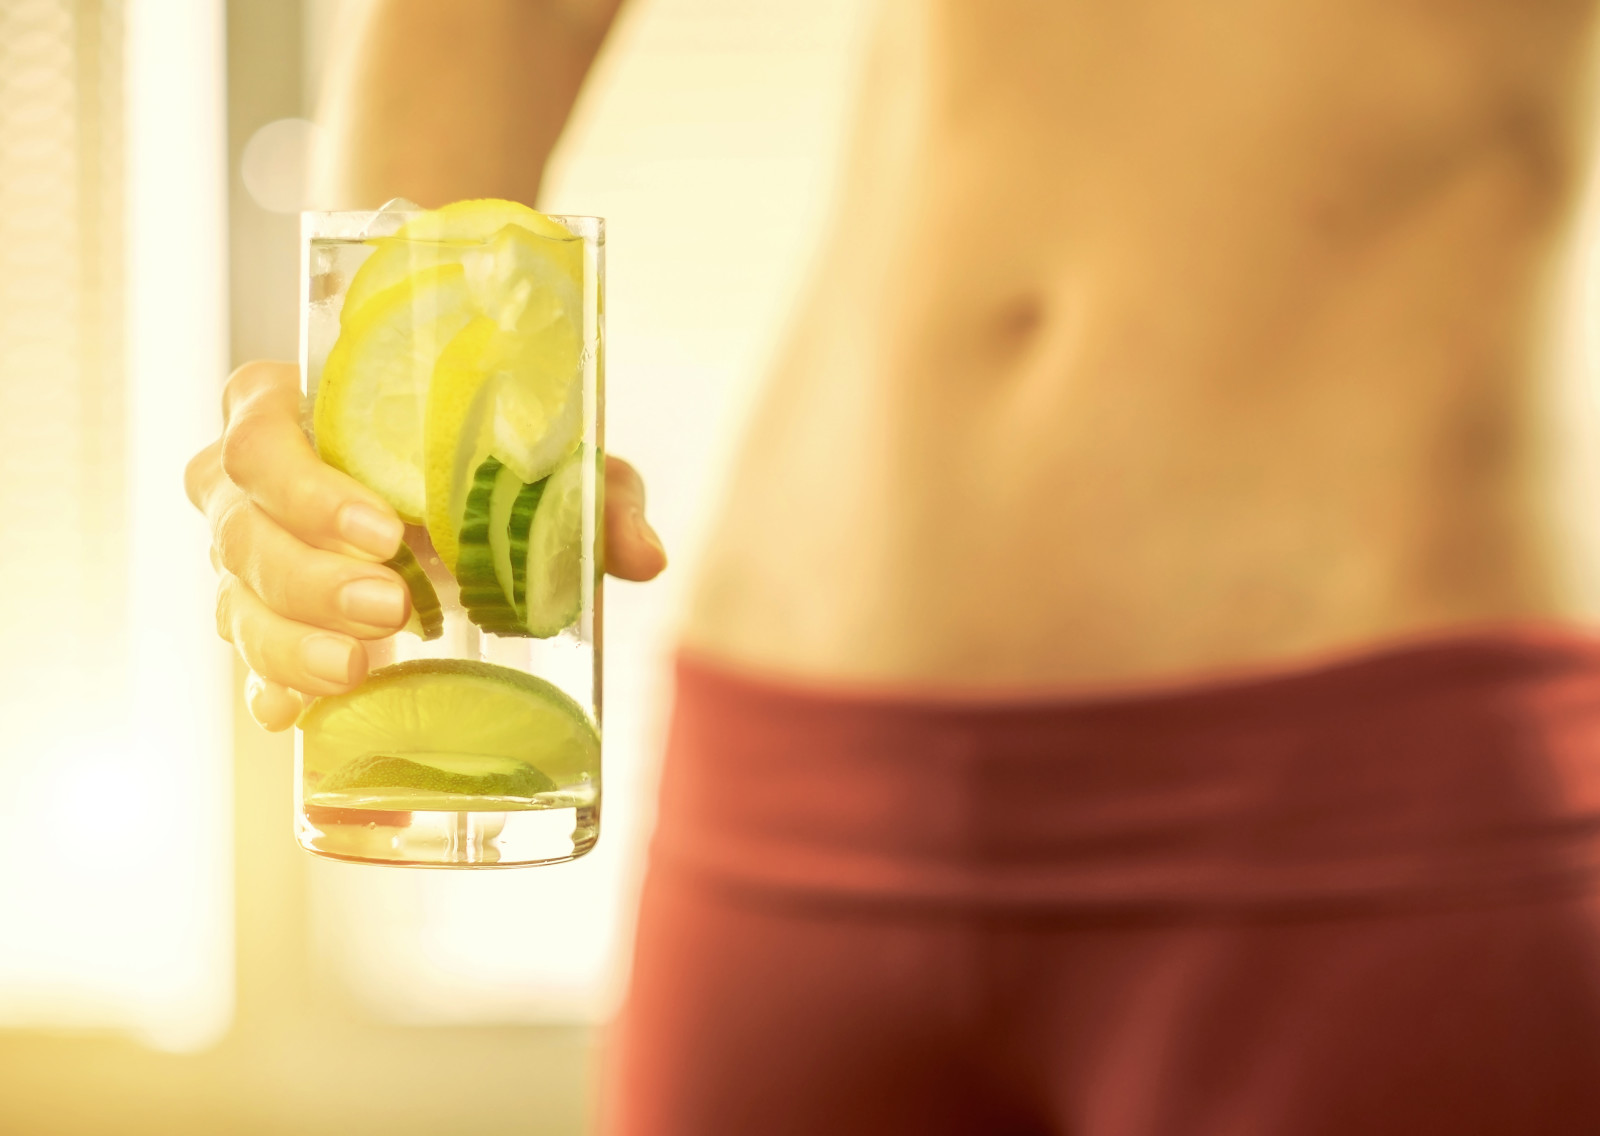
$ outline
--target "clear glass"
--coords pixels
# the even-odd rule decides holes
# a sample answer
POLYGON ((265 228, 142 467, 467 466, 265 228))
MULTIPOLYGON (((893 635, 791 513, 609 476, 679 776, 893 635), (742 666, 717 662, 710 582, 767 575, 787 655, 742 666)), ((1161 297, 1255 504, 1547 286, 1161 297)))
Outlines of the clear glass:
MULTIPOLYGON (((492 556, 517 565, 515 592, 486 620, 469 568, 487 563, 488 541, 470 542, 474 515, 506 532, 505 508, 488 505, 493 462, 476 465, 465 507, 456 574, 430 539, 427 516, 408 515, 405 542, 437 594, 443 629, 418 627, 367 645, 372 672, 354 693, 312 703, 296 731, 296 822, 298 843, 313 853, 338 859, 409 866, 502 867, 555 863, 585 854, 599 838, 600 777, 603 436, 604 221, 595 217, 555 217, 574 237, 555 246, 518 228, 520 254, 506 255, 503 241, 430 241, 407 238, 404 226, 421 211, 392 204, 379 211, 303 214, 301 362, 304 424, 326 458, 376 488, 338 449, 361 450, 372 442, 361 427, 422 431, 433 447, 443 358, 473 333, 439 317, 441 301, 420 289, 373 292, 378 265, 358 282, 355 275, 379 250, 403 266, 387 277, 419 279, 443 262, 461 265, 475 302, 488 280, 498 301, 477 303, 475 325, 514 325, 500 301, 512 296, 519 312, 536 309, 550 289, 547 250, 565 266, 559 308, 581 334, 569 353, 525 349, 508 381, 573 392, 562 404, 565 455, 544 480, 523 484, 511 476, 505 500, 516 503, 508 528, 527 533, 526 544, 497 545, 492 556), (443 350, 432 380, 375 366, 383 345, 358 352, 346 303, 354 281, 363 318, 387 301, 405 327, 442 327, 417 360, 443 350), (337 445, 318 401, 327 372, 329 404, 353 405, 347 389, 363 386, 361 413, 344 412, 337 445), (562 600, 545 602, 542 626, 535 597, 553 590, 562 600), (538 375, 555 357, 566 376, 538 375), (328 364, 342 333, 348 341, 333 369, 328 364), (411 388, 427 382, 424 410, 411 388)), ((367 345, 387 334, 375 316, 361 324, 367 345)), ((490 412, 486 429, 498 446, 506 416, 490 412)), ((538 451, 539 438, 523 437, 528 452, 538 451)))

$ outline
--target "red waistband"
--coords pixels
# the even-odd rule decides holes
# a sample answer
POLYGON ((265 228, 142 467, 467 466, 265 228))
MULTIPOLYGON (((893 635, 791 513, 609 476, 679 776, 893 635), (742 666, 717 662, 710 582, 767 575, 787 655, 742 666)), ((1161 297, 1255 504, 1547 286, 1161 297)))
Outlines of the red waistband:
POLYGON ((1575 633, 1526 629, 1455 636, 1267 675, 1103 697, 943 698, 785 684, 682 657, 655 844, 658 860, 754 887, 827 896, 991 906, 1145 908, 1310 905, 1588 885, 1600 869, 1600 641, 1575 633))

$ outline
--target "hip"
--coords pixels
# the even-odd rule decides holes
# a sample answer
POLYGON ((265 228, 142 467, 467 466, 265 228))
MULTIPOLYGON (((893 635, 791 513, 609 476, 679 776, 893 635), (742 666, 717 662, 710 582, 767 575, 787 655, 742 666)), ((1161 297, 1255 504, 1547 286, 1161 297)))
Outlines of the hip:
POLYGON ((1023 688, 1006 694, 934 687, 806 684, 761 677, 687 655, 681 662, 654 851, 658 864, 768 894, 840 900, 1008 908, 1169 912, 1466 901, 1592 886, 1600 871, 1600 639, 1554 626, 1518 624, 1402 643, 1310 664, 1179 683, 1071 694, 1023 688))

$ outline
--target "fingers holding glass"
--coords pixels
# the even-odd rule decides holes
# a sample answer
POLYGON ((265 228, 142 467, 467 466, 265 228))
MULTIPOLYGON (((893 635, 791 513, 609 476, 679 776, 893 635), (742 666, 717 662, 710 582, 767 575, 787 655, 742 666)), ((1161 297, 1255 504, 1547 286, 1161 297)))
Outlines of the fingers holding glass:
POLYGON ((645 518, 645 488, 642 478, 629 463, 613 456, 606 457, 605 536, 605 563, 608 574, 630 581, 647 581, 659 575, 667 566, 667 555, 660 539, 645 518))
POLYGON ((236 577, 271 610, 287 619, 363 639, 384 638, 403 627, 411 612, 409 593, 397 574, 381 565, 310 547, 277 525, 260 507, 240 494, 217 512, 214 534, 215 559, 221 570, 236 577))
POLYGON ((246 705, 253 719, 264 729, 274 732, 285 730, 294 725, 305 705, 304 701, 297 693, 282 685, 265 679, 252 671, 246 682, 245 689, 246 705))
POLYGON ((286 618, 271 609, 237 577, 228 572, 222 576, 217 599, 217 627, 220 636, 234 645, 252 671, 263 679, 311 696, 338 694, 353 689, 366 676, 368 663, 364 646, 354 638, 286 618))
POLYGON ((230 378, 225 398, 226 426, 215 457, 220 473, 281 527, 311 547, 377 561, 389 560, 398 550, 404 526, 392 507, 380 496, 320 459, 300 425, 298 369, 290 363, 254 363, 241 368, 230 378))

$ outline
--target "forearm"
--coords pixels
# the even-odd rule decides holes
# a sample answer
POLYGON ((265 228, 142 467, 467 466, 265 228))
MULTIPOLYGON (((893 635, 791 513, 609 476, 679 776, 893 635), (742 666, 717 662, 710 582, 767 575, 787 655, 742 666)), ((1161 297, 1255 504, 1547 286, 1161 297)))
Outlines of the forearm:
POLYGON ((546 162, 565 125, 580 88, 622 0, 370 0, 353 22, 354 30, 332 60, 318 116, 326 131, 313 175, 313 204, 319 208, 372 208, 397 195, 430 207, 469 197, 501 197, 533 203, 546 162))

